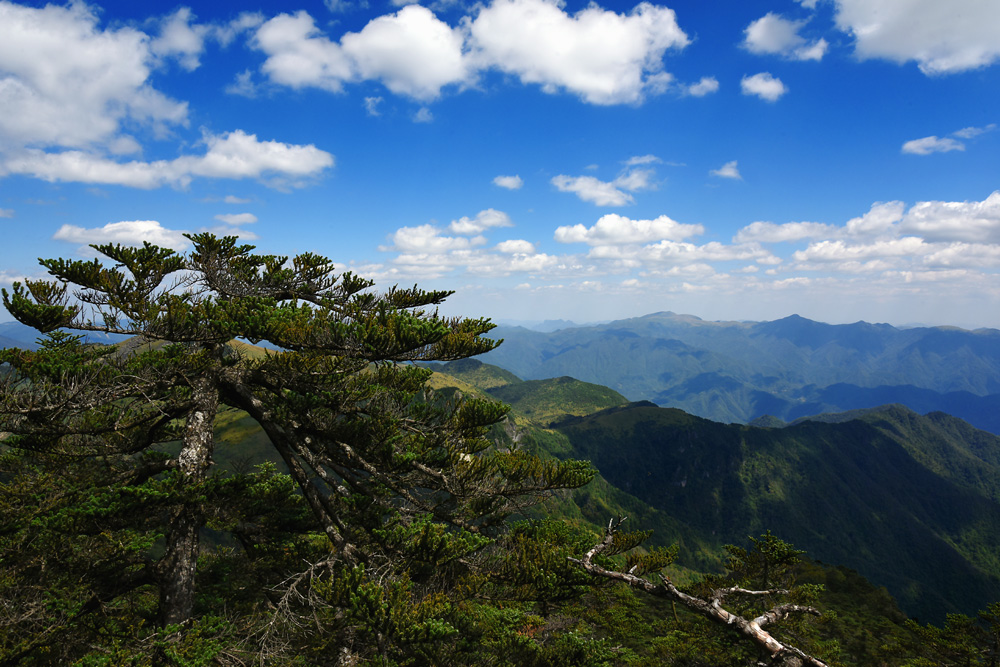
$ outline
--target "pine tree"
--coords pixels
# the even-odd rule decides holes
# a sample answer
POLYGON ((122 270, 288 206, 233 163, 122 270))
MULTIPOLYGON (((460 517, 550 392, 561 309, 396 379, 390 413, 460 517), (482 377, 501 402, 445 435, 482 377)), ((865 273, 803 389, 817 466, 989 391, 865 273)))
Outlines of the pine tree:
MULTIPOLYGON (((382 582, 431 582, 438 587, 454 584, 509 514, 523 509, 554 489, 581 486, 593 476, 587 463, 544 461, 519 450, 492 448, 486 431, 505 417, 505 405, 464 396, 443 400, 423 387, 431 371, 411 362, 459 360, 491 349, 498 343, 483 337, 494 326, 486 319, 440 318, 435 309, 451 292, 393 288, 377 294, 369 281, 349 273, 337 274, 329 259, 308 252, 291 258, 258 254, 232 237, 189 235, 194 250, 184 255, 146 243, 141 247, 93 246, 106 260, 40 260, 55 280, 26 280, 3 293, 4 304, 15 318, 51 336, 39 351, 3 350, 0 360, 10 365, 0 401, 0 430, 16 435, 7 443, 37 454, 102 459, 129 457, 136 474, 159 481, 158 509, 167 513, 162 555, 142 573, 157 587, 160 625, 186 624, 194 614, 201 531, 219 507, 218 479, 212 474, 215 421, 221 410, 243 410, 258 423, 285 465, 328 544, 328 558, 307 570, 345 577, 378 573, 382 582), (61 332, 66 329, 131 337, 115 347, 93 347, 61 332), (174 439, 181 442, 177 456, 150 456, 154 448, 174 439), (235 339, 269 343, 276 350, 252 355, 235 339)), ((330 590, 322 604, 358 607, 359 603, 330 590)), ((369 640, 382 651, 391 639, 385 623, 369 640)), ((448 633, 429 624, 424 638, 448 633)), ((394 589, 371 588, 372 601, 394 589)), ((285 599, 311 600, 310 594, 285 599)))

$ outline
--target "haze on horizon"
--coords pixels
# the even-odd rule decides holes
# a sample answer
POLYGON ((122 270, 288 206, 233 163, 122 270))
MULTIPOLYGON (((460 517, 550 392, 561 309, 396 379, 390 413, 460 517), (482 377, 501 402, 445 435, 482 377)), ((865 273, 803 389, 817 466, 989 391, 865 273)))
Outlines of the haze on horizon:
POLYGON ((268 253, 315 251, 376 282, 458 290, 441 312, 516 321, 607 321, 667 310, 713 320, 775 320, 795 313, 819 321, 1000 327, 1000 4, 966 0, 769 0, 764 3, 600 2, 540 0, 324 1, 242 3, 238 11, 216 3, 112 2, 53 4, 0 1, 0 286, 41 274, 36 257, 93 257, 89 243, 149 241, 184 251, 184 232, 234 233, 268 253))

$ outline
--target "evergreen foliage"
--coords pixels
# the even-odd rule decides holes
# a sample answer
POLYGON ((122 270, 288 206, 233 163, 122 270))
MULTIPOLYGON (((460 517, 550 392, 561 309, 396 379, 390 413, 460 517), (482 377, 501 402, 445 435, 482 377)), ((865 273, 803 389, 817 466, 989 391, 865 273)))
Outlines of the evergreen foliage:
MULTIPOLYGON (((554 490, 581 486, 593 477, 588 463, 540 459, 516 448, 495 448, 485 436, 507 413, 503 404, 474 398, 436 399, 423 385, 432 371, 405 362, 463 359, 497 345, 481 336, 493 327, 487 320, 446 319, 429 310, 450 292, 392 288, 376 294, 370 282, 348 273, 337 274, 328 259, 307 252, 292 258, 257 254, 233 237, 189 236, 195 250, 185 256, 147 243, 142 247, 94 246, 109 261, 41 260, 55 281, 27 280, 2 293, 5 306, 20 321, 50 334, 39 351, 5 350, 0 360, 10 365, 0 400, 0 427, 17 468, 45 461, 39 479, 60 481, 60 468, 82 486, 77 499, 102 517, 110 511, 134 545, 113 583, 97 570, 86 570, 55 629, 98 617, 141 594, 141 626, 87 645, 100 654, 131 632, 180 665, 189 659, 166 655, 200 636, 197 650, 218 656, 223 646, 256 644, 271 661, 344 647, 352 655, 390 662, 433 653, 437 646, 456 642, 453 596, 476 578, 476 555, 490 546, 508 514, 525 509, 554 490), (259 425, 286 467, 290 478, 269 469, 226 475, 213 473, 215 426, 220 410, 240 409, 259 425), (204 570, 250 574, 241 627, 214 624, 213 587, 204 585, 204 570), (136 337, 139 344, 128 350, 88 346, 61 328, 136 337), (206 530, 222 531, 233 546, 206 558, 202 537, 206 530), (230 341, 269 341, 279 351, 250 356, 230 341), (78 477, 75 466, 82 460, 100 468, 100 475, 78 477), (180 440, 177 455, 157 454, 161 444, 180 440), (322 640, 303 630, 317 621, 324 627, 322 640)), ((46 646, 12 644, 6 656, 41 660, 46 646)), ((87 522, 66 530, 125 541, 87 522)), ((25 504, 18 513, 26 527, 39 525, 25 504)), ((23 475, 12 472, 4 483, 21 484, 23 475)), ((54 561, 74 568, 71 554, 54 561)), ((59 499, 67 496, 57 488, 46 491, 59 499)))

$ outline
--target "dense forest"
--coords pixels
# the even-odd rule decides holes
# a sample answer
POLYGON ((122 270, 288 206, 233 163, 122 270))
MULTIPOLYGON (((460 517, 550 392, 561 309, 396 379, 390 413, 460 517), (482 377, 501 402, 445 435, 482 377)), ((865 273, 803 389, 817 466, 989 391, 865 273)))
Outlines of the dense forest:
POLYGON ((441 318, 435 309, 450 293, 406 288, 377 293, 368 280, 336 272, 324 256, 264 256, 233 239, 200 234, 187 255, 156 247, 98 246, 109 262, 43 260, 53 279, 18 283, 2 297, 10 314, 42 333, 38 350, 4 349, 0 409, 0 665, 793 665, 997 665, 1000 660, 1000 606, 992 596, 1000 571, 992 545, 1000 450, 988 435, 947 419, 880 413, 779 428, 726 426, 627 400, 612 390, 566 378, 533 383, 469 359, 495 348, 490 321, 441 318), (862 528, 848 519, 883 497, 831 498, 847 512, 803 516, 811 489, 841 495, 834 451, 863 470, 900 470, 925 488, 928 507, 909 507, 925 519, 907 522, 907 486, 887 490, 903 504, 887 507, 884 526, 885 549, 866 552, 873 574, 898 572, 905 613, 885 586, 844 565, 862 528), (936 540, 949 543, 925 572, 913 550, 936 540), (113 334, 128 338, 115 345, 90 344, 75 332, 113 334), (957 506, 967 510, 961 535, 950 534, 944 523, 957 506), (813 523, 825 563, 798 542, 815 538, 800 522, 813 523))

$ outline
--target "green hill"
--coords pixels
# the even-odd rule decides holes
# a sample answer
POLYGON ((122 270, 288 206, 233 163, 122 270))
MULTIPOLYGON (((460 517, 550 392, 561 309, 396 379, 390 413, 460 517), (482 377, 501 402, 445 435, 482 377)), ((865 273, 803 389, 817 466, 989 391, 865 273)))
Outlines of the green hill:
POLYGON ((628 400, 620 394, 604 386, 583 382, 570 377, 562 377, 553 379, 525 381, 494 387, 488 390, 492 396, 508 404, 518 413, 544 426, 548 426, 569 416, 584 416, 607 408, 627 404, 628 400))
POLYGON ((570 440, 569 456, 590 459, 611 483, 701 533, 734 543, 769 529, 822 561, 848 565, 891 591, 909 614, 939 621, 947 611, 970 612, 1000 598, 1000 504, 996 500, 1000 485, 992 462, 1000 453, 1000 439, 982 432, 967 431, 953 419, 920 416, 896 406, 839 423, 808 421, 781 429, 719 424, 675 410, 640 402, 563 422, 556 428, 570 440))

